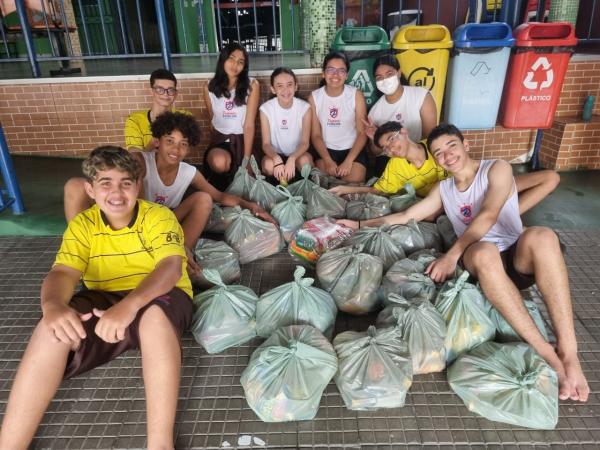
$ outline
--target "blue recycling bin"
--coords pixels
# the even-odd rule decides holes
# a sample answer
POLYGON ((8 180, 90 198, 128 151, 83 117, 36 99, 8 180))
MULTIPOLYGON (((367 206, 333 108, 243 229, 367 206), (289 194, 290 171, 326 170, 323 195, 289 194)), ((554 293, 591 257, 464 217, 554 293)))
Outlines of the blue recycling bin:
POLYGON ((446 88, 445 111, 445 120, 455 125, 461 129, 487 129, 495 126, 511 49, 515 42, 511 28, 505 23, 496 22, 485 24, 473 23, 465 24, 457 28, 453 35, 454 47, 450 61, 446 88))

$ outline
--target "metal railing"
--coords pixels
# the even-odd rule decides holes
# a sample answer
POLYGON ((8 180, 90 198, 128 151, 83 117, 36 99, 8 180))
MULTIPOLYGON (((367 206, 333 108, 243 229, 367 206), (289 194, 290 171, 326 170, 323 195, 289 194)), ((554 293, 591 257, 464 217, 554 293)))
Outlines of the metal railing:
MULTIPOLYGON (((137 0, 14 0, 15 11, 6 11, 7 2, 0 0, 0 64, 28 60, 34 77, 40 77, 39 62, 112 58, 162 57, 166 68, 172 68, 172 57, 215 54, 223 44, 232 41, 240 42, 252 53, 273 53, 302 52, 302 11, 308 0, 157 0, 153 2, 137 0), (46 51, 39 49, 42 38, 46 40, 46 51), (15 54, 19 46, 26 56, 15 54)), ((417 24, 442 23, 452 30, 466 21, 503 21, 515 26, 522 22, 521 11, 515 5, 525 4, 525 0, 500 1, 466 0, 443 1, 439 0, 337 0, 337 25, 379 25, 388 29, 412 20, 417 24), (413 7, 412 15, 405 9, 407 5, 413 7), (469 5, 479 5, 471 9, 467 12, 469 5)), ((580 0, 586 5, 584 14, 580 14, 580 22, 587 21, 577 35, 582 45, 596 45, 600 44, 600 21, 593 21, 599 9, 600 0, 580 0)), ((544 17, 544 2, 540 0, 533 17, 544 17)))

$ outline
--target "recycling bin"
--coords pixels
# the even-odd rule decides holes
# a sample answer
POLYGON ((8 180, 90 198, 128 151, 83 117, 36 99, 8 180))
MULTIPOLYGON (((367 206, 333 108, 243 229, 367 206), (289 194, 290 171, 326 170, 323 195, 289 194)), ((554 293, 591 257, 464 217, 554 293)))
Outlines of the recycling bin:
POLYGON ((500 109, 500 123, 507 128, 549 128, 552 124, 569 60, 577 41, 572 24, 565 22, 545 23, 532 22, 518 26, 514 31, 516 42, 510 61, 500 109))
POLYGON ((334 38, 331 49, 337 51, 343 51, 348 57, 350 61, 350 71, 348 75, 347 83, 360 89, 364 94, 368 110, 376 101, 381 96, 376 87, 373 71, 373 66, 376 59, 383 55, 389 54, 390 48, 390 43, 385 30, 377 26, 369 26, 367 27, 344 27, 338 30, 334 38))
POLYGON ((399 63, 401 72, 410 86, 420 86, 428 89, 434 98, 437 108, 438 122, 440 117, 447 71, 449 52, 453 44, 448 29, 442 25, 414 25, 401 28, 396 35, 392 45, 399 63))
POLYGON ((445 120, 461 129, 486 129, 495 127, 511 49, 515 41, 510 27, 505 23, 498 22, 486 24, 472 23, 463 25, 457 28, 453 35, 454 47, 449 64, 445 103, 445 120))

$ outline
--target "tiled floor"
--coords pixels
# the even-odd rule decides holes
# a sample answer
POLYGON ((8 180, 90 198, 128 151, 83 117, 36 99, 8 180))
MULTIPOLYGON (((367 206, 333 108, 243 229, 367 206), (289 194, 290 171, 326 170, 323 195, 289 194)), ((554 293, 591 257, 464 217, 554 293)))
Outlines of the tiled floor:
MULTIPOLYGON (((310 448, 384 450, 412 448, 441 449, 510 449, 595 450, 600 448, 600 302, 600 231, 565 231, 559 233, 567 248, 566 255, 573 293, 577 332, 583 365, 593 392, 588 403, 560 402, 560 421, 554 431, 535 431, 488 421, 469 412, 460 399, 451 391, 443 373, 416 376, 403 408, 368 412, 349 411, 345 408, 334 384, 328 385, 317 416, 313 421, 271 424, 261 422, 246 403, 239 379, 253 349, 260 343, 259 339, 216 355, 207 355, 188 333, 185 337, 183 367, 176 431, 176 449, 262 448, 277 449, 306 449, 310 448)), ((32 445, 32 449, 131 449, 145 447, 145 410, 139 353, 131 352, 109 364, 64 383, 46 415, 32 445)), ((58 237, 0 238, 0 409, 3 413, 16 368, 32 329, 39 316, 39 290, 41 281, 51 264, 59 241, 58 237)), ((283 253, 243 267, 241 284, 247 285, 260 294, 292 278, 294 263, 283 253)), ((359 318, 339 314, 336 331, 348 329, 364 330, 373 316, 359 318)), ((530 295, 541 305, 538 293, 531 291, 530 295)))

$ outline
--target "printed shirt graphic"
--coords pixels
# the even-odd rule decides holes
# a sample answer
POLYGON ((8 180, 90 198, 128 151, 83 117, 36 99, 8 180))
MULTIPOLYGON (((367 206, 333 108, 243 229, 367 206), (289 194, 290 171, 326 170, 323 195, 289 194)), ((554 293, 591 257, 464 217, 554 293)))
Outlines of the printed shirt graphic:
POLYGON ((167 257, 176 255, 182 257, 182 275, 175 285, 191 296, 193 295, 190 280, 187 274, 183 232, 174 214, 166 207, 139 199, 131 225, 119 230, 113 230, 106 221, 100 208, 96 205, 76 216, 68 225, 54 263, 64 265, 82 272, 82 281, 88 289, 104 291, 122 291, 135 289, 147 275, 154 270, 160 261, 167 257))
POLYGON ((321 126, 322 137, 327 148, 334 150, 348 150, 353 146, 357 136, 356 125, 356 111, 355 107, 356 99, 356 88, 348 85, 344 85, 344 89, 341 95, 335 97, 331 97, 326 94, 325 86, 312 92, 317 117, 321 126))

